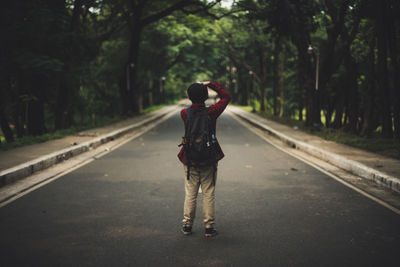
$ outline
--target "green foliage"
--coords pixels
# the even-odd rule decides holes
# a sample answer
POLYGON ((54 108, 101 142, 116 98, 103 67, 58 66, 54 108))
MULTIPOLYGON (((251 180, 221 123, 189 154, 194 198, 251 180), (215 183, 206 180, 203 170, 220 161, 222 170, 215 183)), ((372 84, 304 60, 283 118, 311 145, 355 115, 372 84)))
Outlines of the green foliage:
POLYGON ((113 116, 121 113, 120 106, 120 102, 119 87, 117 81, 123 79, 123 73, 121 73, 121 67, 125 60, 127 52, 127 42, 121 39, 117 39, 103 42, 98 55, 89 65, 88 69, 86 71, 82 85, 79 91, 79 96, 81 100, 79 104, 79 112, 82 114, 96 114, 100 116, 113 116))
MULTIPOLYGON (((364 137, 341 130, 323 128, 316 131, 304 125, 304 122, 299 121, 296 119, 289 117, 280 117, 274 116, 270 113, 257 113, 261 116, 266 118, 291 127, 295 127, 310 134, 316 135, 324 139, 362 149, 372 152, 380 154, 386 156, 395 158, 400 159, 400 144, 399 140, 393 139, 383 138, 377 133, 369 137, 364 137)), ((237 106, 249 112, 253 111, 251 106, 237 106)))
POLYGON ((327 140, 344 144, 362 149, 376 153, 386 156, 395 158, 400 159, 400 142, 395 139, 382 138, 379 134, 376 133, 368 137, 364 137, 339 130, 331 129, 324 129, 323 131, 317 134, 327 140))
POLYGON ((57 72, 61 72, 63 67, 64 63, 58 59, 45 55, 37 55, 27 52, 16 57, 15 60, 16 63, 21 66, 21 71, 28 71, 36 75, 41 74, 50 76, 57 72))
POLYGON ((232 94, 234 103, 248 104, 253 103, 257 110, 264 108, 269 113, 274 109, 284 117, 309 119, 311 114, 325 114, 314 120, 322 121, 327 128, 352 129, 353 133, 363 135, 372 134, 383 125, 382 111, 387 103, 394 126, 399 120, 397 115, 400 97, 397 92, 398 58, 392 44, 399 43, 400 32, 399 21, 393 18, 400 6, 389 0, 386 18, 382 18, 389 34, 385 38, 387 52, 385 62, 378 57, 382 49, 377 46, 379 34, 378 16, 374 9, 385 2, 361 0, 335 1, 302 0, 296 1, 264 0, 237 0, 229 11, 216 4, 211 10, 204 7, 214 1, 187 1, 184 10, 178 8, 167 16, 161 16, 162 11, 180 2, 176 0, 167 2, 159 0, 138 2, 100 0, 96 1, 54 1, 34 0, 29 1, 9 1, 3 5, 0 14, 4 18, 2 51, 6 51, 0 63, 1 82, 0 91, 0 104, 8 123, 18 136, 35 133, 34 125, 41 124, 39 132, 90 124, 93 117, 116 117, 125 112, 124 105, 133 103, 139 99, 144 110, 184 96, 187 86, 193 82, 207 80, 219 81, 232 94), (382 62, 387 66, 387 85, 390 99, 382 94, 381 82, 382 62), (317 54, 319 61, 319 96, 313 90, 315 83, 317 54), (135 72, 136 79, 131 91, 127 93, 128 75, 135 72), (128 64, 136 51, 139 56, 133 71, 128 64), (132 47, 134 37, 139 39, 138 51, 132 47), (306 54, 309 43, 315 47, 312 54, 306 54), (150 23, 142 22, 155 15, 160 15, 150 23), (135 28, 137 21, 145 23, 135 28))
MULTIPOLYGON (((112 117, 107 117, 103 116, 89 121, 84 124, 78 126, 70 127, 69 129, 59 130, 49 133, 44 134, 39 136, 26 136, 14 142, 10 143, 6 142, 4 137, 0 136, 0 150, 7 150, 12 149, 18 147, 30 145, 44 142, 65 137, 66 136, 73 135, 79 132, 94 128, 113 124, 119 122, 129 118, 120 116, 112 117)), ((157 105, 144 109, 140 114, 146 114, 153 111, 160 109, 167 105, 157 105)), ((175 102, 177 101, 169 101, 169 105, 175 102)), ((0 130, 0 134, 2 133, 0 130)))

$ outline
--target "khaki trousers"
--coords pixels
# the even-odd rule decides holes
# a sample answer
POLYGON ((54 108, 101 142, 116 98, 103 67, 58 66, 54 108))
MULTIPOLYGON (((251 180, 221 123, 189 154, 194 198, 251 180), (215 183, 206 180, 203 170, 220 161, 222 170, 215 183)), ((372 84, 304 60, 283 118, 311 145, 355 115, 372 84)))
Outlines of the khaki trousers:
POLYGON ((206 228, 210 228, 214 226, 215 220, 215 184, 217 175, 217 171, 216 167, 212 166, 198 167, 190 167, 190 177, 188 181, 187 176, 187 166, 184 165, 185 175, 185 191, 184 214, 183 224, 186 226, 192 226, 195 218, 196 210, 196 202, 200 185, 203 197, 203 221, 206 228))

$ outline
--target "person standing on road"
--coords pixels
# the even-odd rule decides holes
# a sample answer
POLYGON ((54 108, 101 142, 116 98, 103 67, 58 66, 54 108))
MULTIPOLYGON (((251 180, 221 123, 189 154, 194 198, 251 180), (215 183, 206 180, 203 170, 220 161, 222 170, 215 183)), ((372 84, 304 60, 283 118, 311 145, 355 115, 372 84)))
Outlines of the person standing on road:
POLYGON ((185 126, 185 137, 188 127, 188 117, 200 116, 203 112, 207 115, 212 133, 213 143, 215 143, 215 150, 213 162, 205 165, 192 162, 191 158, 187 156, 187 150, 184 139, 182 143, 183 146, 178 155, 179 160, 184 164, 185 176, 185 190, 184 213, 182 231, 184 235, 190 235, 192 232, 192 226, 194 221, 196 210, 196 201, 200 185, 203 195, 203 220, 205 227, 205 237, 211 237, 217 234, 215 227, 215 186, 217 170, 217 162, 223 158, 224 154, 215 136, 217 118, 223 113, 231 98, 229 93, 218 85, 212 82, 202 82, 191 84, 187 90, 188 96, 192 103, 189 109, 181 109, 181 116, 185 126), (208 98, 208 93, 207 86, 216 92, 220 99, 217 103, 207 108, 205 106, 205 102, 208 98))

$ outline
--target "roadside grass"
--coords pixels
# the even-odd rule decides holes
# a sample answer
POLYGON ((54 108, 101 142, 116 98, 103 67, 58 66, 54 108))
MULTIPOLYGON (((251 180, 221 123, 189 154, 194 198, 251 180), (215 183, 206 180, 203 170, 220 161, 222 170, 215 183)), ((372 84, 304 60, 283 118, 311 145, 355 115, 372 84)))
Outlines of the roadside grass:
POLYGON ((58 130, 51 132, 38 136, 25 136, 20 139, 15 138, 15 142, 7 143, 0 128, 0 150, 9 150, 14 148, 19 147, 40 143, 52 140, 57 139, 83 131, 99 127, 106 126, 118 122, 141 115, 146 114, 151 112, 162 108, 170 104, 176 103, 178 101, 171 101, 166 104, 152 106, 142 110, 140 113, 129 116, 103 117, 97 117, 95 121, 91 121, 83 125, 74 126, 68 129, 58 130))
POLYGON ((323 128, 319 131, 313 133, 327 140, 328 140, 343 144, 362 149, 376 153, 393 158, 400 159, 400 141, 396 139, 392 138, 385 138, 381 137, 379 133, 373 133, 371 136, 367 137, 358 136, 341 130, 323 128))
MULTIPOLYGON (((393 138, 382 138, 377 131, 368 137, 359 136, 345 131, 341 129, 334 129, 323 127, 321 129, 317 129, 310 127, 306 127, 303 122, 292 118, 284 117, 276 117, 269 113, 264 113, 256 112, 258 115, 270 120, 287 125, 292 127, 296 127, 300 130, 320 137, 327 140, 347 145, 393 158, 400 159, 400 141, 393 138)), ((252 111, 252 107, 248 106, 236 106, 250 112, 252 111)))

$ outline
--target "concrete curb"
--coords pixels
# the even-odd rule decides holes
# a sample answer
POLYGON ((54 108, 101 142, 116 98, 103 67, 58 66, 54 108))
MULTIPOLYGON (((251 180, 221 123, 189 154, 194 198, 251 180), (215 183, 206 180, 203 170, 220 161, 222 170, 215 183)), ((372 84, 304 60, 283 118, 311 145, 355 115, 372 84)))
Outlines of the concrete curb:
POLYGON ((389 175, 380 171, 376 170, 358 162, 328 151, 322 149, 290 137, 277 131, 269 126, 257 120, 257 115, 252 114, 239 108, 230 106, 230 109, 234 114, 255 126, 266 131, 271 135, 279 139, 293 148, 303 151, 311 155, 327 162, 346 171, 365 179, 371 180, 392 190, 400 193, 400 179, 389 175))
POLYGON ((70 158, 90 150, 115 139, 131 131, 160 119, 171 112, 176 107, 175 106, 169 106, 153 112, 155 114, 143 120, 128 126, 98 137, 75 146, 66 148, 49 154, 27 162, 2 171, 0 171, 0 187, 12 183, 29 176, 37 172, 48 168, 54 165, 62 162, 70 158))

